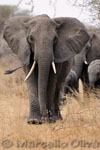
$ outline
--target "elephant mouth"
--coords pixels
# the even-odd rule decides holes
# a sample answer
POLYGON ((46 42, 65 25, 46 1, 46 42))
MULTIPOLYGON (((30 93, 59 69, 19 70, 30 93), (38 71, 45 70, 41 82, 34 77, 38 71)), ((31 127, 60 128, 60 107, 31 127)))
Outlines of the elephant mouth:
MULTIPOLYGON (((34 60, 33 64, 29 72, 24 80, 25 81, 28 79, 34 70, 36 65, 36 60, 34 60)), ((55 75, 56 73, 56 67, 54 61, 52 61, 51 65, 52 63, 52 67, 53 69, 55 75)))

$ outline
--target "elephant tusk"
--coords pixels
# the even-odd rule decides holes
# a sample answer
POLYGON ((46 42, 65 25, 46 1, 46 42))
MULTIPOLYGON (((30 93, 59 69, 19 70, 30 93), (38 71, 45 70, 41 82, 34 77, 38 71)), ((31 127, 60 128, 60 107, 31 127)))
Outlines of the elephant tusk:
POLYGON ((88 64, 86 60, 83 62, 87 65, 88 64))
POLYGON ((56 74, 56 67, 54 61, 52 61, 52 67, 55 74, 56 74))
POLYGON ((35 67, 36 63, 36 62, 35 60, 29 72, 24 81, 26 81, 32 73, 35 67))

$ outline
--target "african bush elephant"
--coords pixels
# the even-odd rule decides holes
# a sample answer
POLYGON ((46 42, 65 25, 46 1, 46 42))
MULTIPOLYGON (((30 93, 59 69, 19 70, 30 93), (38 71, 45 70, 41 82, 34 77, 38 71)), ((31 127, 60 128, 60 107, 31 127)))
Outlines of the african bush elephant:
POLYGON ((75 91, 78 91, 78 82, 77 75, 72 69, 68 74, 63 85, 62 86, 60 93, 60 101, 61 103, 65 101, 66 99, 66 94, 73 95, 74 90, 75 91))
POLYGON ((88 64, 89 65, 93 60, 100 59, 100 35, 99 35, 95 33, 91 32, 89 33, 91 38, 90 39, 90 50, 88 50, 88 52, 86 54, 86 60, 88 64))
POLYGON ((82 78, 82 74, 84 70, 84 73, 87 68, 88 64, 87 65, 87 60, 86 56, 88 51, 90 51, 91 45, 91 39, 89 39, 89 40, 84 47, 82 51, 78 54, 74 56, 74 60, 72 70, 75 71, 75 72, 77 75, 78 80, 80 78, 82 78))
POLYGON ((88 67, 88 72, 89 82, 91 87, 99 86, 100 88, 100 59, 98 59, 93 61, 92 61, 88 67))
POLYGON ((63 94, 67 94, 70 93, 68 94, 72 93, 73 94, 72 90, 73 91, 77 91, 78 93, 79 89, 79 78, 81 78, 83 82, 84 78, 84 74, 85 75, 85 79, 86 81, 84 82, 88 82, 87 71, 88 64, 87 66, 86 61, 86 54, 89 49, 90 51, 90 45, 91 47, 90 42, 90 38, 89 40, 85 45, 81 52, 74 56, 73 61, 72 68, 67 77, 66 76, 66 80, 64 86, 63 94))
POLYGON ((18 56, 22 64, 24 72, 27 75, 25 79, 27 83, 30 105, 30 110, 28 119, 28 123, 38 124, 43 123, 47 115, 49 122, 54 122, 58 119, 62 118, 60 113, 59 106, 59 95, 61 86, 70 70, 71 66, 71 59, 75 54, 80 52, 86 43, 89 39, 89 36, 85 27, 81 22, 74 18, 63 18, 65 17, 51 19, 48 15, 41 15, 33 18, 27 17, 13 17, 8 19, 5 24, 4 29, 4 37, 12 51, 18 56))
POLYGON ((83 49, 79 54, 75 55, 74 60, 73 69, 76 73, 79 80, 79 77, 83 82, 84 85, 86 85, 86 87, 89 86, 88 71, 88 67, 91 62, 97 59, 100 59, 100 38, 97 34, 93 33, 90 33, 90 38, 89 40, 83 49))
POLYGON ((72 69, 68 74, 62 87, 60 93, 60 100, 61 104, 65 102, 64 101, 66 100, 66 94, 70 96, 74 96, 77 91, 78 93, 78 80, 77 75, 72 69))
POLYGON ((65 81, 64 88, 64 93, 65 93, 69 94, 68 93, 72 94, 74 90, 75 91, 78 91, 78 82, 77 73, 76 75, 75 71, 71 70, 67 76, 65 81))

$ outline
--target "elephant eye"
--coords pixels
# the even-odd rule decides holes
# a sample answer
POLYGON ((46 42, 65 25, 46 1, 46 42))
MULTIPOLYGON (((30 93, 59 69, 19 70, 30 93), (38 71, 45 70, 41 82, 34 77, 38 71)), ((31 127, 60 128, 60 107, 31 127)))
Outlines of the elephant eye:
POLYGON ((86 46, 86 50, 88 50, 92 47, 91 46, 89 42, 86 46))
POLYGON ((87 44, 86 49, 87 50, 91 49, 90 48, 87 44))
POLYGON ((54 40, 54 44, 57 43, 58 38, 55 36, 53 42, 54 40))
POLYGON ((34 38, 31 34, 30 37, 29 35, 27 39, 29 43, 33 43, 34 42, 34 38))
POLYGON ((30 41, 32 41, 33 43, 34 39, 32 35, 30 35, 30 41))

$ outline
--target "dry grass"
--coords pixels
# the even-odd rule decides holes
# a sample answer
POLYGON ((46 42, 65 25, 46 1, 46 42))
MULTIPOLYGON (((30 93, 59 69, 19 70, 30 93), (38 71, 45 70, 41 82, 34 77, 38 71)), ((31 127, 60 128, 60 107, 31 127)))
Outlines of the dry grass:
MULTIPOLYGON (((42 150, 44 145, 39 146, 36 148, 28 148, 31 146, 29 145, 31 141, 38 142, 53 142, 56 140, 60 140, 60 142, 64 142, 68 143, 68 147, 66 148, 57 148, 56 146, 52 148, 44 148, 47 149, 58 150, 67 149, 72 150, 70 149, 81 150, 93 149, 93 145, 89 148, 88 149, 88 145, 84 145, 87 147, 77 146, 77 148, 72 148, 70 143, 75 139, 80 140, 78 141, 84 140, 87 142, 92 142, 98 141, 100 144, 100 99, 98 98, 100 94, 100 90, 97 91, 98 95, 98 97, 96 95, 92 93, 88 93, 88 92, 83 94, 83 90, 81 84, 80 85, 80 94, 77 95, 77 98, 74 98, 66 97, 66 104, 62 107, 61 108, 63 117, 63 121, 58 121, 54 124, 50 124, 46 123, 42 125, 29 125, 27 124, 28 106, 29 105, 28 100, 27 89, 26 85, 24 81, 24 73, 20 70, 13 74, 8 76, 4 75, 3 74, 4 71, 8 69, 8 67, 12 66, 13 65, 8 65, 4 63, 0 63, 0 150, 6 149, 2 147, 7 146, 7 141, 5 145, 1 143, 6 139, 13 141, 13 145, 8 149, 13 150, 17 150, 17 149, 21 150, 28 149, 42 150), (28 144, 25 148, 25 145, 20 145, 19 149, 16 145, 16 143, 18 140, 22 143, 27 140, 28 144)), ((99 150, 100 148, 95 148, 99 150)))

